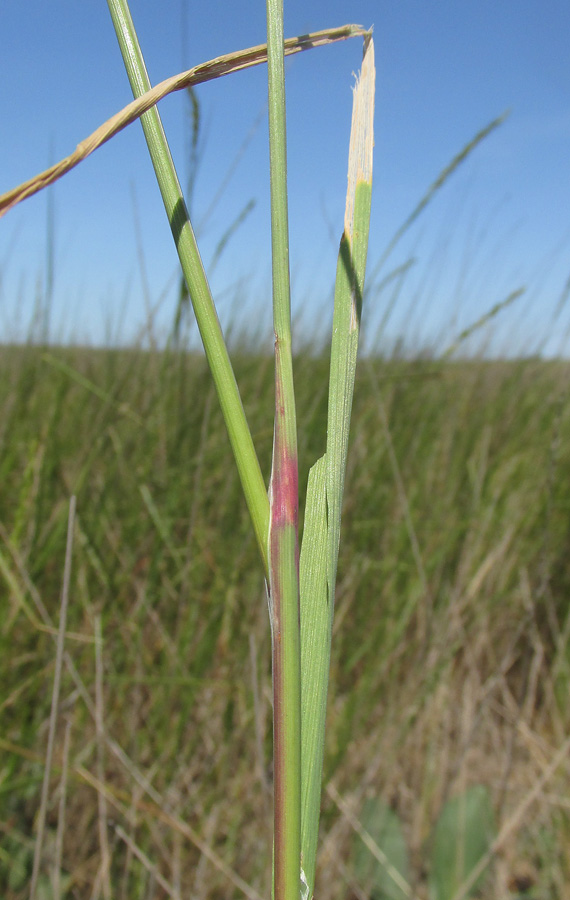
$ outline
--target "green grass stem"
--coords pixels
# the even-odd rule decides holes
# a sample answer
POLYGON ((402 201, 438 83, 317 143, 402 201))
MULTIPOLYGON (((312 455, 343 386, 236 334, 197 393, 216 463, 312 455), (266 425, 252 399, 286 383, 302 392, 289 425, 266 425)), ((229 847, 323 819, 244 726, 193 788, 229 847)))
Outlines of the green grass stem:
POLYGON ((295 398, 293 379, 290 294, 284 61, 283 0, 267 0, 269 126, 274 335, 275 339, 275 414, 273 456, 270 492, 269 564, 270 568, 269 588, 272 625, 274 720, 274 900, 298 900, 300 880, 301 789, 301 702, 300 669, 298 524, 298 467, 295 398))
MULTIPOLYGON (((191 298, 199 329, 220 402, 248 508, 266 573, 268 569, 267 552, 267 539, 269 524, 269 505, 265 485, 249 428, 245 416, 238 388, 184 199, 158 111, 154 106, 142 115, 141 122, 159 187, 191 298)), ((125 66, 134 96, 139 97, 151 87, 127 0, 107 0, 125 66)))

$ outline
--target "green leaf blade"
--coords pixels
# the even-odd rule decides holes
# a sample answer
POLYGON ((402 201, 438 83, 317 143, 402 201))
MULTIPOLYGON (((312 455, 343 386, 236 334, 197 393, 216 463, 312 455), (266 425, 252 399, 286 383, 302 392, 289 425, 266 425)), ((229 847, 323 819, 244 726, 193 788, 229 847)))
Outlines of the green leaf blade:
POLYGON ((301 588, 301 685, 302 707, 301 741, 302 749, 301 773, 302 787, 302 863, 309 898, 313 897, 315 876, 329 670, 342 504, 366 262, 371 201, 374 94, 375 77, 373 40, 368 37, 365 42, 361 74, 355 87, 349 156, 349 169, 344 228, 340 246, 336 277, 331 350, 326 453, 310 471, 300 568, 301 588))
POLYGON ((310 470, 307 490, 303 539, 300 560, 301 630, 301 862, 311 897, 314 888, 322 774, 332 621, 328 599, 327 576, 327 558, 328 536, 326 506, 326 459, 323 455, 310 470))

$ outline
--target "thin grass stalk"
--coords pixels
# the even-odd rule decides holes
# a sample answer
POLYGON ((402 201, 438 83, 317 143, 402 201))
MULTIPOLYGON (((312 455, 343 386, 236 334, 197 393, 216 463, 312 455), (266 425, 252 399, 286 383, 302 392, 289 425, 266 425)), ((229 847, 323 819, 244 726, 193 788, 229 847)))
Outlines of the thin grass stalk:
POLYGON ((72 495, 69 506, 67 536, 59 622, 57 638, 54 678, 46 755, 37 831, 30 890, 30 900, 35 900, 42 856, 43 842, 48 802, 49 788, 59 701, 62 668, 63 664, 67 614, 72 559, 76 498, 72 495))
MULTIPOLYGON (((187 283, 198 326, 219 399, 242 486, 266 573, 268 572, 267 539, 269 524, 269 503, 263 478, 243 408, 237 385, 191 223, 158 111, 154 106, 141 116, 141 123, 185 278, 187 283)), ((139 97, 151 88, 143 57, 128 5, 127 0, 107 0, 124 63, 134 96, 139 97)))
POLYGON ((293 379, 288 236, 286 133, 284 65, 283 0, 267 0, 269 126, 274 335, 275 339, 275 420, 272 470, 270 488, 269 568, 269 590, 272 632, 274 723, 274 900, 298 900, 300 880, 301 784, 301 719, 298 537, 298 471, 295 399, 293 379))
POLYGON ((60 795, 58 807, 57 827, 54 856, 53 873, 53 894, 55 899, 61 897, 61 878, 65 824, 69 754, 71 735, 71 721, 68 719, 66 723, 63 748, 62 771, 59 787, 60 795))
MULTIPOLYGON (((101 616, 97 615, 95 619, 95 662, 96 666, 95 685, 96 703, 95 707, 96 719, 96 767, 98 780, 104 782, 104 702, 103 679, 103 646, 101 616)), ((110 878, 111 856, 108 838, 108 824, 106 799, 103 793, 98 793, 98 824, 100 855, 100 875, 104 900, 111 900, 111 885, 110 878)))
POLYGON ((459 166, 465 161, 481 142, 487 138, 492 132, 503 124, 510 114, 508 110, 494 119, 476 133, 473 137, 438 175, 409 215, 393 235, 384 251, 376 263, 370 277, 373 281, 381 270, 386 261, 402 238, 459 166))
POLYGON ((120 825, 115 825, 115 834, 120 838, 135 857, 139 860, 146 870, 151 875, 166 894, 174 900, 180 900, 181 896, 179 891, 164 878, 157 867, 148 857, 144 852, 124 830, 120 825))

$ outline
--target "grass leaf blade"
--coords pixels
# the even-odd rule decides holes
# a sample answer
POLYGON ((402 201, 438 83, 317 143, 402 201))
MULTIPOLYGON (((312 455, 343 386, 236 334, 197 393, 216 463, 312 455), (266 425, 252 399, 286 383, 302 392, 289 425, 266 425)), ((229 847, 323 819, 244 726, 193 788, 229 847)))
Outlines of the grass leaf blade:
POLYGON ((329 537, 329 585, 331 597, 334 597, 344 483, 357 354, 368 242, 372 181, 373 125, 375 75, 373 42, 370 38, 365 41, 365 48, 361 74, 355 87, 349 157, 348 183, 344 231, 340 246, 336 277, 331 354, 327 432, 327 502, 329 537))
POLYGON ((327 579, 327 561, 328 537, 326 503, 326 457, 322 456, 310 470, 307 489, 303 538, 300 561, 301 623, 301 850, 302 866, 311 896, 314 887, 324 745, 328 675, 329 673, 332 618, 329 614, 327 579))
POLYGON ((337 267, 332 336, 327 433, 327 452, 311 470, 307 496, 306 518, 301 561, 302 825, 301 856, 310 898, 314 892, 329 666, 343 491, 367 252, 371 199, 375 71, 373 40, 366 37, 361 74, 355 86, 349 155, 348 183, 344 227, 337 267))

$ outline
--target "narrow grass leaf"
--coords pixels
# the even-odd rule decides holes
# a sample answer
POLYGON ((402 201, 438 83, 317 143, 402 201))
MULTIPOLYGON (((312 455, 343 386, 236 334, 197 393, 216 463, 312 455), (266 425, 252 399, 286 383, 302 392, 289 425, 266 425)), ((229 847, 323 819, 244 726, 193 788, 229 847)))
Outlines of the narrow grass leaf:
POLYGON ((354 90, 344 230, 340 246, 336 278, 330 372, 326 454, 312 469, 307 500, 308 526, 305 531, 301 564, 301 608, 302 648, 302 838, 301 855, 310 898, 314 890, 329 665, 342 503, 366 261, 371 203, 375 73, 373 40, 368 36, 365 41, 362 69, 354 90))
POLYGON ((329 587, 333 598, 339 545, 341 513, 360 324, 368 241, 372 183, 373 125, 375 74, 373 42, 371 38, 366 41, 361 74, 355 88, 349 156, 348 184, 344 231, 340 247, 337 269, 332 335, 327 432, 327 503, 329 532, 329 587))
POLYGON ((300 561, 301 625, 301 754, 302 758, 301 771, 301 862, 311 897, 314 884, 321 788, 321 778, 324 747, 326 705, 330 652, 332 618, 329 614, 327 571, 328 535, 326 504, 326 458, 324 454, 310 470, 307 488, 303 537, 300 561))

